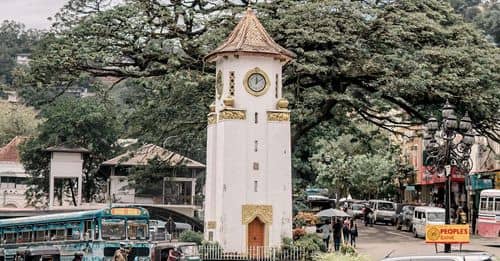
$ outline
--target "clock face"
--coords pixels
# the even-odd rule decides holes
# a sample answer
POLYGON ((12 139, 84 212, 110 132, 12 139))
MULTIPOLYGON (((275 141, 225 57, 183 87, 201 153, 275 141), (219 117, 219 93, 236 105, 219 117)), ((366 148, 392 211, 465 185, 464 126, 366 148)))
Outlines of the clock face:
POLYGON ((220 99, 222 95, 223 90, 222 75, 222 71, 219 70, 217 73, 216 78, 216 90, 218 99, 220 99))
POLYGON ((247 82, 248 86, 252 91, 257 92, 261 92, 266 86, 266 78, 260 73, 252 73, 248 78, 247 82))

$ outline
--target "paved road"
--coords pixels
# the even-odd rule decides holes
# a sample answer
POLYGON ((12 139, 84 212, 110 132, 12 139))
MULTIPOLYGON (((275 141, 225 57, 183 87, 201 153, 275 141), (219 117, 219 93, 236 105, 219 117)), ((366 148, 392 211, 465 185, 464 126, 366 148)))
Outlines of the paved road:
MULTIPOLYGON (((435 254, 435 244, 426 244, 423 238, 414 238, 413 234, 405 231, 397 231, 394 226, 378 225, 378 224, 371 227, 366 227, 360 223, 358 223, 359 237, 357 247, 358 251, 373 260, 379 260, 392 251, 391 256, 418 255, 431 255, 435 254)), ((500 244, 495 246, 488 245, 492 242, 490 241, 481 240, 477 238, 472 238, 471 243, 462 245, 462 251, 485 251, 496 256, 498 260, 500 257, 500 244)), ((452 245, 452 251, 459 251, 459 245, 452 245)), ((438 245, 438 251, 443 251, 443 245, 438 245)))

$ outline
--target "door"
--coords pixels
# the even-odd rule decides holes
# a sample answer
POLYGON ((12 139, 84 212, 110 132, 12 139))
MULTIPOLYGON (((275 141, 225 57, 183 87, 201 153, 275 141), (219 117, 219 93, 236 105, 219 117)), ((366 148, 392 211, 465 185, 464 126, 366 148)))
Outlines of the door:
POLYGON ((256 255, 263 250, 262 248, 264 245, 265 227, 265 223, 261 222, 259 218, 255 218, 248 226, 248 244, 249 252, 250 252, 254 255, 256 255))

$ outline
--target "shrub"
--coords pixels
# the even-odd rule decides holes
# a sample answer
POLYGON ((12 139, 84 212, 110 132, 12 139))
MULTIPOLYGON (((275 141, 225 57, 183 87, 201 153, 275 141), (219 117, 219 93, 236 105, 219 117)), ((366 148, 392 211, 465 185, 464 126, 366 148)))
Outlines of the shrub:
POLYGON ((308 225, 306 226, 316 225, 318 221, 318 217, 315 216, 315 214, 306 212, 299 212, 294 218, 294 223, 295 227, 302 227, 308 225))
POLYGON ((305 234, 305 235, 298 239, 299 240, 294 241, 294 246, 296 246, 300 248, 303 248, 306 252, 311 253, 322 251, 326 251, 326 247, 322 240, 318 235, 314 234, 305 234))
POLYGON ((179 237, 179 240, 183 242, 194 242, 198 244, 199 245, 202 243, 203 239, 203 233, 199 232, 192 231, 190 230, 186 230, 181 233, 179 237))

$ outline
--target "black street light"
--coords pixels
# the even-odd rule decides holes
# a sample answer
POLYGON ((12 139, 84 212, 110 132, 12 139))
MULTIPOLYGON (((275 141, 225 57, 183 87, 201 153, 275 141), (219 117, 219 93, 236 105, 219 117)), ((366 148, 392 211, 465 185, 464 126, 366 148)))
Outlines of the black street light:
MULTIPOLYGON (((451 192, 451 168, 452 166, 464 173, 468 173, 473 165, 470 156, 471 148, 474 143, 474 136, 472 133, 472 127, 471 120, 467 113, 459 122, 455 114, 454 107, 447 101, 442 111, 442 121, 440 124, 437 119, 432 117, 428 121, 426 125, 426 132, 424 136, 424 143, 426 154, 425 165, 429 167, 429 171, 433 174, 442 173, 446 176, 445 217, 445 224, 450 224, 451 192)), ((451 252, 451 244, 445 244, 445 252, 451 252)))

